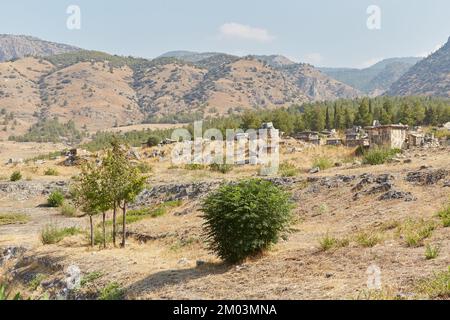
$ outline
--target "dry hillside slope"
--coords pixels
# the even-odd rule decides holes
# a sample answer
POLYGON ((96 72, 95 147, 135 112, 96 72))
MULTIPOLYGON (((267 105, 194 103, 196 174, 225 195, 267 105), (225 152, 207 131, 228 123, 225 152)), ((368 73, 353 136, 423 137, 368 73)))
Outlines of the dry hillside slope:
POLYGON ((387 95, 400 95, 404 96, 409 95, 422 95, 431 96, 450 97, 450 37, 449 40, 443 47, 415 65, 397 81, 395 82, 387 92, 387 95))

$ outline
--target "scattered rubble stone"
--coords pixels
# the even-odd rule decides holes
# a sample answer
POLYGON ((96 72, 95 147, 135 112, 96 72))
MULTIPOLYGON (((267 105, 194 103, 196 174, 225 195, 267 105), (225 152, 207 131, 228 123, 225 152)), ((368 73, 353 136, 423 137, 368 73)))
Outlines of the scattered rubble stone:
POLYGON ((0 183, 0 197, 5 196, 9 196, 15 199, 20 201, 29 199, 36 196, 43 195, 47 195, 55 190, 59 190, 67 194, 69 191, 68 183, 64 181, 59 181, 46 183, 31 181, 20 181, 18 182, 6 182, 0 183))
MULTIPOLYGON (((200 199, 219 187, 222 182, 218 181, 212 181, 208 182, 189 183, 181 184, 175 184, 157 185, 143 191, 137 198, 135 202, 131 207, 133 208, 147 206, 148 206, 162 202, 192 199, 200 199)), ((282 177, 280 178, 268 178, 263 180, 269 181, 278 186, 290 186, 305 180, 304 179, 292 177, 282 177)))
POLYGON ((354 201, 359 200, 362 195, 370 195, 388 191, 394 187, 392 182, 395 178, 390 174, 381 174, 377 176, 370 174, 364 174, 359 177, 361 180, 352 188, 352 192, 358 192, 352 196, 354 201), (376 185, 374 185, 369 188, 372 183, 376 185), (364 190, 365 188, 369 189, 364 190))
POLYGON ((320 168, 318 167, 314 167, 316 168, 312 168, 309 172, 311 174, 319 173, 320 172, 320 168))
POLYGON ((13 259, 17 258, 26 252, 26 248, 22 247, 7 247, 0 250, 0 266, 2 266, 7 262, 13 259))
POLYGON ((418 200, 409 192, 404 192, 395 190, 391 190, 386 193, 382 195, 379 199, 381 201, 399 199, 404 199, 404 201, 408 202, 418 200))
POLYGON ((433 170, 409 172, 406 177, 406 181, 419 184, 422 185, 433 185, 447 177, 450 173, 448 170, 443 169, 439 169, 437 170, 433 170))

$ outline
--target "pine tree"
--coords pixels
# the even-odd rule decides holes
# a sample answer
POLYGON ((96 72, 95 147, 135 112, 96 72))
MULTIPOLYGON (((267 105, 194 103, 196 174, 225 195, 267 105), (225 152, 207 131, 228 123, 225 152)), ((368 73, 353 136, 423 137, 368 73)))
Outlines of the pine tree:
POLYGON ((367 126, 371 125, 372 121, 372 116, 370 112, 369 100, 365 98, 365 99, 362 100, 358 109, 358 111, 355 118, 355 124, 361 126, 367 126))
POLYGON ((326 128, 328 131, 331 130, 332 127, 331 120, 329 107, 327 105, 326 112, 326 118, 325 122, 326 124, 326 128))

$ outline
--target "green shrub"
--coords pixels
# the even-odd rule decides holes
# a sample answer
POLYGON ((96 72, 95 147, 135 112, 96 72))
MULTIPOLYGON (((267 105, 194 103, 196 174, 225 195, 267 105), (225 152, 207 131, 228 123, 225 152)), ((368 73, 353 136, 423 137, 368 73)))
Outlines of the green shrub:
POLYGON ((58 243, 68 236, 72 236, 81 233, 81 232, 77 227, 58 228, 58 226, 54 224, 50 224, 46 226, 45 226, 40 235, 41 242, 45 245, 54 244, 58 243))
POLYGON ((147 140, 147 146, 150 147, 154 147, 160 144, 161 143, 161 139, 159 137, 155 136, 150 136, 147 140))
POLYGON ((392 159, 399 153, 401 153, 401 149, 375 148, 373 149, 369 149, 368 151, 364 152, 363 159, 363 164, 378 165, 383 164, 392 159))
POLYGON ((44 173, 44 175, 49 176, 58 176, 59 174, 57 170, 53 168, 48 168, 44 173))
POLYGON ((319 170, 325 170, 330 168, 333 167, 333 163, 329 158, 325 157, 319 157, 315 159, 313 163, 313 167, 315 168, 317 167, 321 169, 319 170))
POLYGON ((10 177, 10 181, 13 182, 20 181, 22 179, 22 175, 20 171, 16 171, 12 173, 10 177))
POLYGON ((122 300, 124 295, 124 291, 120 286, 120 285, 114 282, 109 284, 101 290, 98 300, 110 300, 108 301, 117 300, 122 300))
POLYGON ((64 196, 61 191, 56 190, 58 191, 53 191, 49 196, 47 200, 47 205, 50 207, 56 208, 57 207, 61 207, 64 201, 64 196))
POLYGON ((289 195, 268 181, 255 179, 253 180, 243 181, 235 185, 224 185, 217 191, 211 194, 204 200, 202 205, 205 233, 210 250, 226 261, 232 263, 242 261, 247 257, 255 255, 265 250, 271 245, 277 243, 282 233, 286 231, 292 217, 291 212, 292 206, 289 201, 289 195))
POLYGON ((210 170, 216 172, 220 172, 224 174, 231 172, 233 169, 233 165, 224 163, 225 164, 221 164, 213 163, 210 166, 210 170))

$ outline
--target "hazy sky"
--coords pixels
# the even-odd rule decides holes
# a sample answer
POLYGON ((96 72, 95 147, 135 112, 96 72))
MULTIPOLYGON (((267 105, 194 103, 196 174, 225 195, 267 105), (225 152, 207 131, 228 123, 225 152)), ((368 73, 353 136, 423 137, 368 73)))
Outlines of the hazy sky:
POLYGON ((383 58, 403 56, 416 56, 428 54, 446 42, 450 35, 450 0, 314 0, 309 1, 303 0, 166 0, 162 1, 142 0, 38 0, 3 0, 0 9, 0 33, 27 34, 47 40, 72 44, 83 48, 99 50, 122 55, 130 55, 151 58, 172 50, 217 51, 240 55, 253 54, 282 54, 296 61, 308 62, 320 66, 345 66, 360 67, 367 66, 383 58), (69 30, 65 24, 69 16, 66 11, 69 5, 78 5, 81 11, 81 30, 69 30), (381 9, 380 29, 371 30, 366 26, 369 15, 366 11, 370 5, 376 5, 381 9))

